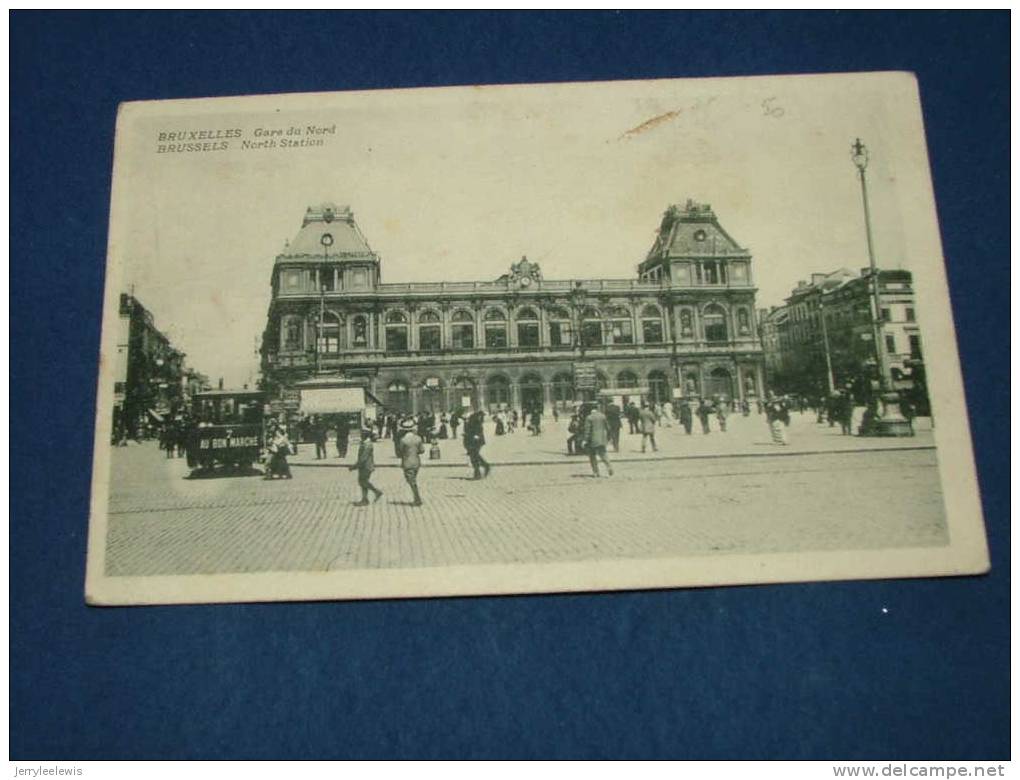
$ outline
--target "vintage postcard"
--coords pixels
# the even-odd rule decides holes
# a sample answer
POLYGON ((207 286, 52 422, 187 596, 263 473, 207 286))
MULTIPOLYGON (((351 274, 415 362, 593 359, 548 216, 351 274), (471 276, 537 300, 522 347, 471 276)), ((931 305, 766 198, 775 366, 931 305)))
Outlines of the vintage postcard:
POLYGON ((91 604, 343 599, 552 592, 982 573, 988 559, 917 87, 910 73, 852 74, 478 87, 242 97, 124 104, 118 116, 99 378, 86 597, 91 604))

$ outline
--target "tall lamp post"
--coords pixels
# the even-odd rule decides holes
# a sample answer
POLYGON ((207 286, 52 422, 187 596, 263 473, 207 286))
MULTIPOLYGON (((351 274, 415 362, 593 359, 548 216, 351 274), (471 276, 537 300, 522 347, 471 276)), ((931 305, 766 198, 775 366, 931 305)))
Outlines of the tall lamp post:
POLYGON ((820 292, 818 303, 818 309, 820 314, 824 353, 826 364, 826 378, 828 391, 830 395, 835 391, 835 385, 827 327, 826 315, 824 303, 825 292, 820 292))
POLYGON ((877 368, 879 376, 879 386, 881 405, 876 411, 876 415, 869 430, 861 432, 879 436, 913 436, 913 431, 909 423, 902 415, 899 408, 899 397, 889 382, 889 367, 881 330, 881 311, 879 293, 879 272, 876 264, 866 180, 866 170, 869 160, 868 148, 857 138, 851 148, 851 158, 858 171, 861 187, 866 237, 869 260, 870 276, 872 337, 874 342, 877 368))
MULTIPOLYGON (((324 301, 325 287, 322 283, 322 280, 317 275, 320 297, 319 315, 316 335, 315 348, 315 370, 318 375, 321 370, 321 361, 320 357, 321 345, 324 321, 324 301)), ((333 243, 333 236, 329 233, 325 233, 321 236, 320 243, 322 244, 324 252, 324 267, 328 265, 328 249, 333 243)))

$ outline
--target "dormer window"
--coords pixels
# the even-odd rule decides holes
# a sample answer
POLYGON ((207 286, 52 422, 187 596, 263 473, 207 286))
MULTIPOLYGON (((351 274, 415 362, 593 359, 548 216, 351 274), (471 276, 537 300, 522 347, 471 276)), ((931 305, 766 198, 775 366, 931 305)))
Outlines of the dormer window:
POLYGON ((695 241, 702 242, 707 239, 707 234, 705 230, 699 229, 694 232, 693 237, 695 241))

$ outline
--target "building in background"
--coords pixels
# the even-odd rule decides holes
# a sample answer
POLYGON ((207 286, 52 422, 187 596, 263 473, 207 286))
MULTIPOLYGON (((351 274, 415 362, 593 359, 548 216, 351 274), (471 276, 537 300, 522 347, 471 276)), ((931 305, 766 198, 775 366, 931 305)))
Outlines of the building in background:
POLYGON ((709 206, 690 202, 666 210, 655 242, 635 277, 615 279, 547 279, 538 265, 525 257, 512 264, 507 273, 492 281, 382 283, 380 258, 361 233, 349 208, 326 204, 308 209, 296 236, 275 259, 271 277, 272 296, 261 346, 262 386, 274 396, 290 393, 300 381, 329 374, 361 379, 386 408, 400 412, 448 411, 458 407, 550 410, 604 394, 663 402, 679 396, 722 395, 730 399, 755 398, 763 388, 762 351, 756 327, 750 255, 723 230, 709 206))
MULTIPOLYGON (((816 273, 793 289, 785 304, 760 313, 762 342, 770 387, 778 392, 809 396, 818 396, 849 385, 860 402, 869 399, 878 370, 872 329, 871 272, 866 268, 859 273, 843 268, 829 273, 816 273)), ((879 307, 879 330, 890 365, 889 385, 909 400, 919 411, 926 412, 928 404, 923 355, 911 271, 890 269, 878 271, 879 307)))
POLYGON ((184 364, 185 354, 174 347, 166 336, 156 328, 152 314, 131 294, 121 293, 119 303, 119 324, 115 370, 113 433, 115 440, 140 437, 160 425, 168 414, 176 413, 182 406, 189 387, 196 382, 201 383, 202 376, 187 373, 184 364))

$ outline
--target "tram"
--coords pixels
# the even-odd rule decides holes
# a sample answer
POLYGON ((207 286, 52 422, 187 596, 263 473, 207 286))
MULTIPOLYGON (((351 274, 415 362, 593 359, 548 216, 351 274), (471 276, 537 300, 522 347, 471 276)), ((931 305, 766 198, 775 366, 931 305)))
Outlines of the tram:
POLYGON ((265 437, 263 418, 265 395, 262 391, 236 390, 211 390, 197 393, 193 396, 191 422, 187 437, 187 464, 191 469, 210 470, 218 466, 227 468, 248 469, 259 460, 265 437))

